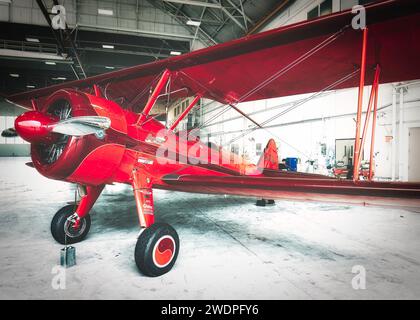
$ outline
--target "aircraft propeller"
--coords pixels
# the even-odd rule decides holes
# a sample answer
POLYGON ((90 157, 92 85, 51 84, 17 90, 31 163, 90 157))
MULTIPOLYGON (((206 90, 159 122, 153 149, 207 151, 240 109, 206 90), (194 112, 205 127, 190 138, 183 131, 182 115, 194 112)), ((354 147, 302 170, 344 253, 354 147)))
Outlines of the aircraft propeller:
POLYGON ((30 111, 18 117, 15 123, 15 128, 9 128, 2 131, 1 136, 9 138, 20 136, 25 140, 31 143, 34 142, 50 142, 55 140, 54 136, 50 133, 57 133, 69 136, 74 136, 78 137, 96 133, 97 136, 102 136, 104 130, 108 129, 112 123, 108 117, 94 116, 84 116, 74 117, 58 121, 54 121, 52 117, 48 116, 36 111, 30 111))

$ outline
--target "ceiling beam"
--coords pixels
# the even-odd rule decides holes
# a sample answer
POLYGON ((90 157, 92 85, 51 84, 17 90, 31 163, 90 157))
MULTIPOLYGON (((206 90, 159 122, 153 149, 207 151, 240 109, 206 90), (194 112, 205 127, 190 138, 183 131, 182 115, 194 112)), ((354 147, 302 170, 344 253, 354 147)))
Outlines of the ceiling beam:
POLYGON ((222 9, 222 5, 219 3, 211 3, 198 1, 192 0, 164 0, 162 1, 168 2, 182 4, 197 6, 214 8, 221 9, 222 9))
MULTIPOLYGON (((37 4, 45 18, 54 36, 60 50, 60 53, 64 53, 66 52, 64 43, 62 38, 60 37, 61 35, 53 28, 51 19, 49 15, 48 11, 45 6, 45 5, 42 0, 36 0, 37 4)), ((70 66, 77 79, 79 79, 80 78, 78 73, 73 64, 70 65, 70 66)))
MULTIPOLYGON (((247 30, 245 26, 235 17, 223 6, 222 5, 220 9, 236 24, 244 31, 247 32, 247 30)), ((215 3, 217 3, 217 0, 211 0, 215 3)))
POLYGON ((0 48, 0 59, 18 60, 39 61, 43 62, 48 61, 54 62, 57 64, 61 63, 66 64, 73 64, 73 61, 70 59, 66 59, 60 56, 53 55, 49 54, 44 54, 35 52, 15 50, 3 49, 0 48))
MULTIPOLYGON (((83 65, 81 61, 75 45, 70 33, 68 30, 68 26, 66 22, 65 25, 65 29, 63 30, 60 29, 60 33, 62 32, 66 35, 67 39, 67 40, 70 44, 74 56, 77 63, 76 65, 75 63, 75 67, 78 67, 81 71, 82 74, 84 78, 87 78, 87 75, 84 69, 83 65)), ((58 0, 53 0, 54 5, 57 6, 59 5, 58 0)))
MULTIPOLYGON (((218 1, 216 0, 212 0, 212 2, 204 2, 192 0, 162 0, 165 2, 182 4, 189 5, 207 7, 211 8, 220 9, 236 24, 244 31, 246 32, 247 28, 235 17, 218 1)), ((233 8, 237 9, 235 4, 233 8)))
POLYGON ((186 35, 163 32, 150 31, 126 28, 118 27, 111 27, 96 25, 92 25, 79 23, 74 27, 78 27, 81 30, 102 30, 106 32, 113 33, 136 34, 140 34, 141 36, 155 38, 159 38, 171 40, 192 40, 193 35, 186 35))
MULTIPOLYGON (((230 18, 226 18, 228 19, 224 19, 224 20, 212 34, 212 37, 216 38, 220 31, 221 30, 223 29, 230 20, 230 18)), ((241 2, 242 8, 243 6, 247 1, 248 0, 244 0, 243 3, 241 0, 241 2)))
POLYGON ((248 31, 247 35, 250 35, 256 33, 267 24, 276 16, 277 16, 284 10, 292 3, 295 1, 293 0, 282 0, 279 4, 264 17, 259 20, 252 28, 252 29, 248 31))
MULTIPOLYGON (((158 8, 175 19, 178 23, 188 30, 194 35, 197 29, 189 28, 188 24, 187 26, 185 22, 192 19, 181 10, 177 10, 179 9, 173 4, 169 2, 163 1, 160 3, 163 5, 163 9, 161 6, 157 5, 157 2, 152 0, 147 0, 150 4, 158 8), (183 16, 183 18, 181 18, 177 15, 174 13, 177 12, 183 16), (170 10, 166 8, 165 4, 167 4, 168 8, 170 8, 170 10), (172 9, 174 12, 171 11, 172 9)), ((201 39, 205 45, 206 41, 208 45, 213 45, 218 43, 215 39, 208 34, 203 28, 199 27, 200 34, 205 36, 201 39), (208 43, 209 40, 211 44, 208 43)), ((194 37, 193 35, 192 38, 194 37)))
POLYGON ((244 1, 240 0, 240 8, 231 0, 227 0, 228 3, 240 13, 243 15, 246 24, 248 21, 249 23, 254 24, 254 21, 247 16, 243 7, 243 2, 244 1))
MULTIPOLYGON (((160 59, 167 58, 171 55, 169 53, 167 54, 150 52, 142 51, 133 51, 127 50, 113 49, 111 53, 116 54, 122 53, 120 54, 134 55, 152 57, 156 59, 160 59)), ((79 50, 82 51, 104 52, 110 53, 106 50, 101 48, 91 47, 80 47, 79 50)))

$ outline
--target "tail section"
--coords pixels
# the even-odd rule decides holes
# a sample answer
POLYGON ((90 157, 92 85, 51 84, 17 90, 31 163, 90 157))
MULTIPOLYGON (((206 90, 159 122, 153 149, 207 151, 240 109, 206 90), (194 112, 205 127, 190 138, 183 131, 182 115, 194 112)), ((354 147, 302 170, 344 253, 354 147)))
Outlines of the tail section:
POLYGON ((276 144, 274 140, 275 139, 270 139, 267 144, 262 155, 258 162, 257 167, 261 169, 267 169, 278 170, 279 166, 279 162, 277 148, 276 144))

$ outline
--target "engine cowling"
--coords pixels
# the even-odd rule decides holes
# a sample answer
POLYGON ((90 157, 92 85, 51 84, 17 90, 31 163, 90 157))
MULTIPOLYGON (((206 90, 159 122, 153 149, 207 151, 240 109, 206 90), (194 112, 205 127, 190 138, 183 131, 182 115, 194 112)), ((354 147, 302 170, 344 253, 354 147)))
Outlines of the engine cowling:
POLYGON ((41 174, 49 178, 79 183, 89 185, 96 185, 109 182, 115 169, 120 163, 125 150, 124 140, 127 132, 127 125, 124 112, 118 104, 86 93, 73 90, 59 90, 50 96, 37 111, 32 111, 25 113, 17 118, 15 124, 16 130, 21 137, 31 143, 31 155, 34 166, 41 174), (52 132, 55 123, 77 117, 85 117, 94 116, 108 117, 111 122, 109 129, 105 130, 102 135, 89 134, 84 136, 73 136, 52 132))

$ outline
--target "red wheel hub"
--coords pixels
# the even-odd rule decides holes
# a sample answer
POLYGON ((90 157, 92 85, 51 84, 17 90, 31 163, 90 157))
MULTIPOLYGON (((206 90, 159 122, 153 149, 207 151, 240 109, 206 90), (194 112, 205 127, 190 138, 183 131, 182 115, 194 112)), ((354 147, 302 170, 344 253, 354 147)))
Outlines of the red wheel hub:
POLYGON ((164 236, 158 240, 154 247, 153 254, 153 260, 156 266, 162 268, 166 266, 172 261, 175 251, 176 247, 174 239, 170 236, 164 236))

